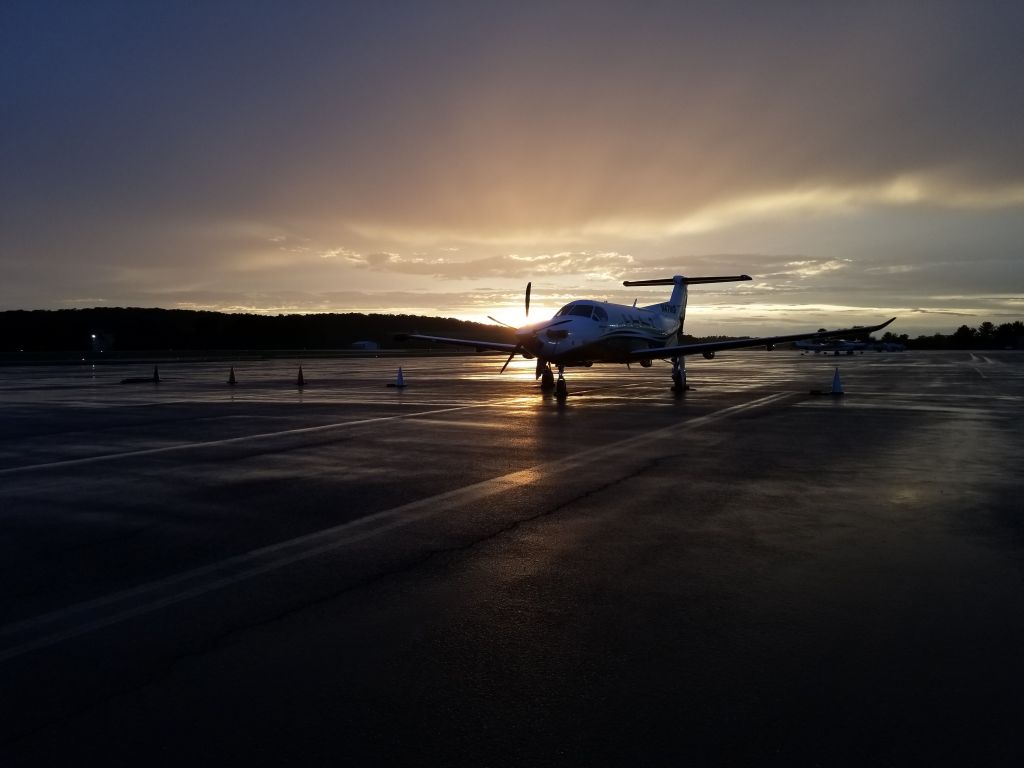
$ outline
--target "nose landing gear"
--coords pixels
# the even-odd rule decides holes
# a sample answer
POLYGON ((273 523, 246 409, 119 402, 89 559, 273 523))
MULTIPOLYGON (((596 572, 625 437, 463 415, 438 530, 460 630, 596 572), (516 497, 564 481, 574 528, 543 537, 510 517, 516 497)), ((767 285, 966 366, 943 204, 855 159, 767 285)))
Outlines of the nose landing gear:
POLYGON ((564 365, 558 365, 558 376, 555 388, 555 395, 558 400, 563 401, 567 398, 568 393, 566 383, 564 377, 564 365))

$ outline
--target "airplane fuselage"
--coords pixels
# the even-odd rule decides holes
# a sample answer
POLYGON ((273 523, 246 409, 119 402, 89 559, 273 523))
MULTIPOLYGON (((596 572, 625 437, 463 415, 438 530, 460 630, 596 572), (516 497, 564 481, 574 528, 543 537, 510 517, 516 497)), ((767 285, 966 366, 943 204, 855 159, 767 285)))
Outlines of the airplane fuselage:
POLYGON ((644 349, 664 347, 676 343, 681 326, 679 305, 668 302, 647 307, 637 307, 592 300, 572 302, 563 307, 549 320, 519 328, 516 333, 517 341, 530 355, 558 365, 588 365, 594 362, 624 363, 637 360, 636 352, 644 349))

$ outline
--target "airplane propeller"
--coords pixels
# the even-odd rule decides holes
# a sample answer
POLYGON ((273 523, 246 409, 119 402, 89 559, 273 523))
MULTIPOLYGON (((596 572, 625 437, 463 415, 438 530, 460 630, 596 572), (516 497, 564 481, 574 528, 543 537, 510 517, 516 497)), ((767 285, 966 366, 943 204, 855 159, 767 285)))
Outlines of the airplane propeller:
MULTIPOLYGON (((520 343, 516 347, 500 369, 499 374, 503 372, 514 358, 516 354, 525 353, 525 349, 520 343)), ((529 313, 532 285, 532 281, 527 283, 525 294, 525 314, 528 318, 529 313)), ((509 325, 489 316, 488 318, 502 325, 509 325)))

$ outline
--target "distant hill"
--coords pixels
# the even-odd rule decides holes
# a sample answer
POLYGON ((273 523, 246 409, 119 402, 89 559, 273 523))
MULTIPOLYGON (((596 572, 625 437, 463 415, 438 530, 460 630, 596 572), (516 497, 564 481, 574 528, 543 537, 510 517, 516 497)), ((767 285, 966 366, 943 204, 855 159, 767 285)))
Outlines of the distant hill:
POLYGON ((0 353, 28 353, 72 351, 236 350, 349 349, 357 342, 370 341, 384 349, 411 346, 411 342, 395 343, 394 334, 416 332, 465 338, 514 341, 512 329, 453 319, 424 316, 350 313, 334 314, 277 315, 237 314, 207 311, 136 308, 94 308, 90 309, 0 311, 0 353))

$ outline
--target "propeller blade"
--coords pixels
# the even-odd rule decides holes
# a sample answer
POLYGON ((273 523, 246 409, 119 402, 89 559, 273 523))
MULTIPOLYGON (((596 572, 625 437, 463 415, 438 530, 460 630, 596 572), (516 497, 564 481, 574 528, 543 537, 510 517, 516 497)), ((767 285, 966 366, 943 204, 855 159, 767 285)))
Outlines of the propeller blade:
POLYGON ((514 328, 516 327, 509 324, 499 320, 491 316, 487 316, 488 319, 497 324, 510 328, 514 328))
POLYGON ((501 368, 499 374, 503 373, 504 371, 518 352, 518 350, 514 350, 510 355, 501 368))
POLYGON ((535 371, 535 379, 539 379, 543 374, 547 364, 542 358, 538 357, 536 366, 535 371))
POLYGON ((525 314, 527 318, 529 316, 530 300, 532 285, 532 281, 527 284, 526 288, 525 297, 525 314))

